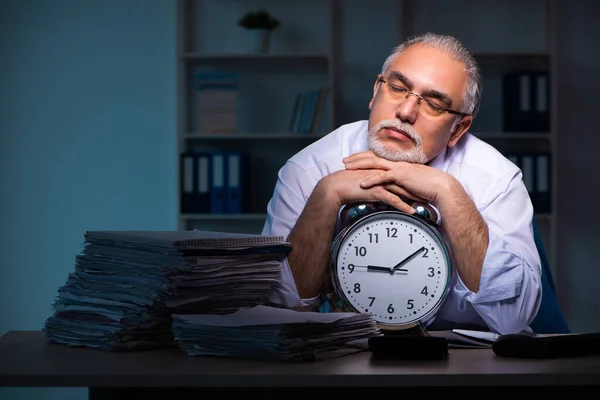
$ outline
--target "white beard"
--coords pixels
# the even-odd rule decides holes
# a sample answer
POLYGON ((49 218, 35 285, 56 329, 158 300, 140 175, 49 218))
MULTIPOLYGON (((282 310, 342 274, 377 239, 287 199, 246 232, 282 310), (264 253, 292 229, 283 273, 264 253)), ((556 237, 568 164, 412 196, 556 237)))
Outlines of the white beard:
POLYGON ((368 141, 370 149, 379 157, 392 161, 401 161, 419 164, 425 164, 427 161, 426 157, 423 151, 421 138, 410 125, 398 120, 384 120, 369 130, 368 135, 368 141), (394 128, 407 133, 415 143, 414 147, 409 150, 404 150, 392 149, 380 142, 377 136, 377 133, 384 128, 394 128))

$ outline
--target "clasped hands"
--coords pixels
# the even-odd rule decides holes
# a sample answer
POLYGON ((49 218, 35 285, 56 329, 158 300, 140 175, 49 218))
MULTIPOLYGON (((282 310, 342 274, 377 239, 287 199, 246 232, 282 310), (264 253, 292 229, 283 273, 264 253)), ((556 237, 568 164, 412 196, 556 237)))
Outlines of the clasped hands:
POLYGON ((390 161, 379 157, 369 150, 351 155, 343 159, 345 170, 338 171, 327 176, 327 185, 333 188, 340 206, 346 204, 362 201, 380 201, 402 211, 413 214, 414 209, 400 198, 402 197, 423 202, 434 202, 438 203, 445 197, 444 193, 450 190, 452 186, 456 181, 451 175, 430 166, 399 161, 390 161))

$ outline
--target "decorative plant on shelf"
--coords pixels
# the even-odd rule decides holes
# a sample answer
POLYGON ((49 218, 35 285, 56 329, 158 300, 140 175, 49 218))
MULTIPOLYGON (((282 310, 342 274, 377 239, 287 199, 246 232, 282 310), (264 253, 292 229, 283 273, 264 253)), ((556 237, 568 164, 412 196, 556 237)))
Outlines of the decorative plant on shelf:
POLYGON ((271 31, 277 28, 281 24, 278 20, 270 15, 267 11, 260 9, 255 12, 250 12, 241 18, 238 23, 243 27, 249 29, 261 29, 271 31))
POLYGON ((271 32, 280 26, 280 21, 278 20, 263 9, 260 9, 254 12, 249 12, 239 19, 238 24, 252 33, 252 38, 255 49, 256 52, 267 53, 269 49, 269 45, 271 32))

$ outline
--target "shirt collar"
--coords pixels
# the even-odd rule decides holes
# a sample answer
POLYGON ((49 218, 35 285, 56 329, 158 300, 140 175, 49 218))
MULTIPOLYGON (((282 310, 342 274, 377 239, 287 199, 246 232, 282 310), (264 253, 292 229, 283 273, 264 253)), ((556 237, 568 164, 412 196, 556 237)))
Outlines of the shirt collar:
POLYGON ((449 160, 448 151, 448 147, 445 147, 442 152, 428 163, 426 164, 428 165, 444 172, 448 172, 449 160))

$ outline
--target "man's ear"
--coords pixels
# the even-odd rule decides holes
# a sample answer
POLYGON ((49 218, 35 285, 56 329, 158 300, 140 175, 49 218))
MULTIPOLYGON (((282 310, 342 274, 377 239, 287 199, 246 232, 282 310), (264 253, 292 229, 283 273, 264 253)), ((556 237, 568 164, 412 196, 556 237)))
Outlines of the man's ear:
POLYGON ((381 83, 379 80, 379 78, 383 75, 379 74, 378 74, 376 79, 375 80, 373 88, 373 93, 368 105, 369 109, 370 110, 371 110, 374 100, 374 99, 381 84, 381 83))
POLYGON ((470 127, 471 127, 473 120, 472 116, 464 116, 456 126, 454 130, 451 134, 450 139, 448 143, 448 147, 454 147, 463 134, 467 132, 470 127))

